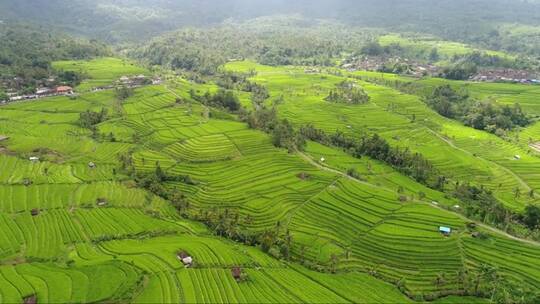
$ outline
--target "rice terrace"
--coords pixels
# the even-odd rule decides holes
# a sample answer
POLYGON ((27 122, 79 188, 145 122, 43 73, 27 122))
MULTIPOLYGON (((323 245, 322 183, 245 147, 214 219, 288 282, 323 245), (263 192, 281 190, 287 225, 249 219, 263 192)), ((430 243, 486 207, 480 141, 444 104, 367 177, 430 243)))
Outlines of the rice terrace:
POLYGON ((540 303, 540 24, 539 0, 403 0, 322 0, 134 1, 0 0, 0 291, 0 303, 517 303, 540 303))

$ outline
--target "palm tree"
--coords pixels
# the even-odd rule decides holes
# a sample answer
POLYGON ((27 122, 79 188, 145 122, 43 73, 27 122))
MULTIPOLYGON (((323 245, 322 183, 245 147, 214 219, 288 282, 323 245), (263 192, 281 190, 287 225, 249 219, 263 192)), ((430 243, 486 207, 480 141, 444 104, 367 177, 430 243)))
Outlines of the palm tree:
POLYGON ((497 279, 498 277, 496 268, 490 265, 486 264, 481 264, 479 268, 479 272, 476 277, 475 288, 475 294, 479 295, 478 294, 481 281, 483 280, 486 282, 492 282, 492 281, 497 279))
POLYGON ((516 199, 520 197, 521 193, 521 189, 520 191, 519 187, 516 187, 514 190, 514 194, 516 199))
POLYGON ((437 287, 440 287, 446 283, 445 275, 444 273, 440 273, 438 274, 437 275, 437 276, 435 280, 435 285, 436 283, 437 287))
POLYGON ((331 255, 330 264, 330 268, 332 273, 335 273, 337 269, 337 266, 339 262, 339 258, 337 254, 333 254, 331 255))

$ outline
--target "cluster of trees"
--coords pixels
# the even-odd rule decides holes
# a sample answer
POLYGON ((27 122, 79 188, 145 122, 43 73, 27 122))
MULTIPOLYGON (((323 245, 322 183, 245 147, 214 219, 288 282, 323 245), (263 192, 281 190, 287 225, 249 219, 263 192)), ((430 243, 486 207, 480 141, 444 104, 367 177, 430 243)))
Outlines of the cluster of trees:
POLYGON ((215 79, 215 83, 219 86, 226 89, 230 90, 234 90, 234 89, 246 92, 250 92, 252 95, 252 101, 257 104, 259 104, 270 97, 270 95, 266 87, 255 82, 249 81, 248 78, 256 75, 256 71, 251 71, 248 73, 241 73, 228 71, 224 71, 219 73, 215 79))
POLYGON ((384 73, 405 74, 409 74, 411 73, 413 69, 412 69, 411 65, 405 62, 398 62, 394 63, 388 62, 390 63, 386 63, 379 68, 378 71, 384 73))
POLYGON ((373 40, 364 44, 360 49, 360 54, 370 56, 378 57, 397 56, 401 56, 405 55, 406 49, 397 43, 392 43, 388 45, 382 46, 377 40, 373 40))
POLYGON ((206 226, 218 236, 226 237, 235 241, 243 243, 250 246, 260 246, 263 252, 267 253, 279 259, 291 259, 292 237, 288 230, 283 231, 279 221, 273 229, 268 229, 263 232, 252 232, 245 229, 245 226, 253 223, 253 218, 249 215, 242 215, 237 211, 229 208, 219 209, 214 208, 209 210, 200 210, 192 215, 192 219, 205 223, 206 226))
POLYGON ((504 135, 506 131, 514 129, 516 127, 522 127, 529 124, 530 120, 517 103, 511 107, 507 105, 501 106, 489 101, 484 102, 471 99, 465 91, 461 90, 456 90, 449 85, 444 85, 435 88, 424 100, 427 104, 440 114, 446 117, 459 120, 465 124, 479 130, 484 130, 502 136, 504 135))
MULTIPOLYGON (((180 214, 187 216, 188 209, 190 206, 188 201, 182 192, 174 187, 166 187, 166 182, 179 182, 191 185, 196 185, 197 183, 188 175, 169 175, 163 170, 157 161, 155 172, 148 174, 139 174, 135 175, 135 179, 137 186, 148 190, 156 195, 161 197, 171 202, 171 203, 180 214)), ((132 164, 128 164, 129 167, 132 164)), ((134 170, 130 171, 134 173, 134 170)))
POLYGON ((456 63, 461 62, 467 63, 478 66, 487 67, 500 67, 509 68, 516 67, 517 62, 513 59, 511 59, 497 55, 490 54, 485 52, 474 51, 474 52, 459 56, 455 55, 451 60, 456 63))
POLYGON ((72 87, 79 85, 86 76, 83 74, 77 72, 71 71, 55 71, 57 75, 57 82, 60 83, 66 84, 72 87))
POLYGON ((370 97, 359 85, 354 82, 348 81, 343 81, 336 85, 336 90, 331 90, 329 94, 324 100, 335 103, 360 104, 364 104, 370 101, 370 97))
POLYGON ((262 106, 244 115, 243 120, 246 121, 250 128, 261 130, 271 135, 273 144, 277 147, 281 147, 286 149, 290 152, 301 151, 305 148, 306 142, 305 138, 301 132, 296 131, 288 120, 284 119, 280 120, 277 116, 276 108, 269 109, 263 106, 262 106))
MULTIPOLYGON (((519 214, 512 211, 507 208, 493 196, 491 191, 481 186, 479 187, 471 185, 467 183, 462 183, 456 182, 453 189, 450 190, 453 196, 465 203, 464 213, 470 218, 476 219, 494 226, 506 231, 516 234, 520 228, 527 228, 535 238, 539 231, 540 227, 540 207, 536 205, 528 205, 525 209, 523 213, 519 214)), ((520 196, 519 189, 514 190, 516 198, 520 196)), ((535 193, 531 191, 528 195, 532 197, 535 193)))
POLYGON ((215 80, 215 83, 220 87, 231 90, 236 89, 246 91, 245 86, 249 83, 248 78, 255 75, 254 73, 243 73, 231 71, 225 71, 219 71, 215 80))
POLYGON ((456 182, 453 189, 446 189, 456 198, 465 203, 464 208, 464 212, 469 218, 474 219, 505 229, 508 224, 518 216, 507 209, 507 208, 493 196, 491 191, 483 187, 474 186, 467 183, 462 183, 456 182))
POLYGON ((90 110, 80 113, 79 121, 79 125, 84 128, 93 129, 95 129, 95 126, 100 123, 106 120, 107 118, 108 113, 107 109, 103 108, 102 107, 102 111, 96 112, 90 110))
POLYGON ((119 88, 117 87, 115 90, 116 96, 119 101, 123 101, 130 97, 134 94, 134 90, 133 89, 126 86, 123 86, 119 88))
POLYGON ((51 62, 56 60, 73 59, 85 59, 109 54, 108 49, 102 44, 98 42, 72 38, 60 33, 22 24, 1 24, 0 29, 0 71, 0 87, 11 89, 24 93, 33 93, 36 87, 46 84, 50 76, 56 76, 57 80, 69 84, 77 84, 79 75, 68 73, 57 73, 51 67, 51 62))
MULTIPOLYGON (((490 299, 490 303, 518 303, 522 304, 531 303, 537 303, 540 299, 540 292, 519 286, 513 281, 509 280, 499 272, 498 267, 483 263, 477 266, 479 267, 471 268, 464 267, 457 272, 457 282, 453 281, 449 281, 445 273, 439 273, 433 282, 436 286, 441 287, 449 284, 453 284, 457 283, 455 293, 461 295, 468 295, 486 298, 490 299)), ((423 298, 424 300, 431 301, 444 295, 435 293, 437 294, 428 295, 423 298)))
POLYGON ((534 229, 539 230, 540 228, 540 206, 536 205, 528 205, 525 209, 524 213, 520 216, 520 221, 528 227, 529 229, 534 230, 534 229))
POLYGON ((237 96, 231 90, 219 89, 215 94, 211 94, 208 90, 204 95, 198 95, 194 90, 190 90, 190 97, 195 100, 205 105, 218 108, 225 109, 231 112, 236 112, 241 109, 241 105, 237 96))
POLYGON ((470 62, 458 62, 460 63, 455 63, 444 67, 438 76, 444 78, 452 80, 467 80, 478 72, 478 66, 470 62))

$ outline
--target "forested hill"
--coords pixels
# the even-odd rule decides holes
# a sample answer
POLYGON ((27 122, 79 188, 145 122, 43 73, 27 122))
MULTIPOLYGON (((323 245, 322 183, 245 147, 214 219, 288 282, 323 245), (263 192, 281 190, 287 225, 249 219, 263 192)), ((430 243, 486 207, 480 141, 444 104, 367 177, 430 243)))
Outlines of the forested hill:
POLYGON ((376 30, 351 31, 348 27, 338 24, 321 21, 313 21, 297 16, 262 17, 239 23, 230 21, 222 26, 202 29, 196 28, 183 29, 154 38, 148 43, 131 51, 130 56, 153 65, 163 65, 175 69, 183 69, 208 74, 214 74, 219 66, 231 60, 251 58, 268 65, 308 65, 329 66, 335 64, 335 58, 340 57, 343 52, 354 52, 380 32, 376 30))
POLYGON ((271 1, 255 0, 177 0, 173 1, 161 0, 124 0, 120 1, 106 0, 6 0, 0 3, 0 18, 9 19, 29 19, 41 24, 54 25, 70 31, 112 41, 119 41, 143 39, 184 26, 197 26, 217 24, 229 18, 246 19, 278 14, 300 14, 309 18, 332 19, 358 26, 365 26, 427 32, 453 40, 479 40, 484 42, 493 34, 493 26, 512 23, 528 25, 536 25, 540 23, 540 3, 536 1, 506 0, 442 0, 438 1, 424 0, 405 0, 401 1, 385 0, 303 0, 293 1, 275 0, 271 1))
POLYGON ((3 88, 13 88, 29 92, 33 92, 35 88, 42 81, 50 76, 51 72, 51 62, 56 60, 69 59, 84 59, 106 55, 109 53, 106 47, 102 44, 96 41, 90 41, 82 39, 77 39, 60 33, 52 32, 48 29, 25 25, 21 23, 12 24, 5 21, 0 27, 0 95, 2 92, 3 88))

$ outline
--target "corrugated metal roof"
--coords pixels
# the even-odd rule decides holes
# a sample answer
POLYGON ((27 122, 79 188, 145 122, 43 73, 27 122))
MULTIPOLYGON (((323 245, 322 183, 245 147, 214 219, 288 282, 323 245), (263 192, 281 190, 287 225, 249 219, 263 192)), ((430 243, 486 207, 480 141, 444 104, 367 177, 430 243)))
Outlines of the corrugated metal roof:
POLYGON ((451 228, 442 226, 440 226, 439 229, 440 232, 449 233, 451 233, 451 228))

